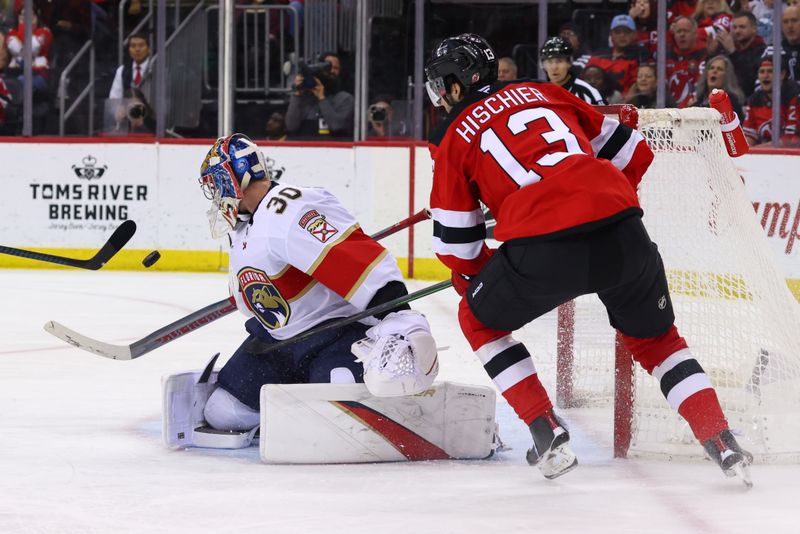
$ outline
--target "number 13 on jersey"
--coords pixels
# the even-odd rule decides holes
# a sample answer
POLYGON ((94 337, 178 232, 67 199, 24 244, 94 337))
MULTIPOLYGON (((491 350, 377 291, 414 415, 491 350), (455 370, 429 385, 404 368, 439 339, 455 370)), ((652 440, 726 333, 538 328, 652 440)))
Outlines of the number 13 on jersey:
MULTIPOLYGON (((585 154, 578 141, 569 128, 555 112, 547 108, 538 107, 521 110, 509 116, 506 126, 511 133, 515 136, 525 133, 532 122, 542 119, 548 123, 550 130, 540 135, 549 146, 561 140, 566 144, 566 151, 549 152, 534 162, 539 166, 552 167, 571 155, 585 154)), ((482 152, 490 154, 497 163, 511 179, 521 187, 540 181, 543 177, 532 169, 527 169, 508 148, 493 129, 489 128, 480 135, 480 148, 482 152)))

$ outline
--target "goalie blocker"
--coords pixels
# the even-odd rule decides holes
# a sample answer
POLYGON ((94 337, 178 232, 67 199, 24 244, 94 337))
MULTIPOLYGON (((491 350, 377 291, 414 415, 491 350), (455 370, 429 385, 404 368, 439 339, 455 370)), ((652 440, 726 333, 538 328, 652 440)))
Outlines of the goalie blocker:
MULTIPOLYGON (((496 447, 495 394, 492 388, 444 382, 433 385, 418 395, 397 397, 374 397, 363 384, 272 384, 263 386, 260 395, 260 456, 265 463, 352 463, 444 459, 479 459, 491 456, 496 447)), ((203 417, 203 407, 216 386, 215 356, 204 371, 178 373, 164 377, 162 382, 163 420, 163 441, 168 448, 198 447, 232 449, 248 447, 253 443, 257 429, 241 432, 216 431, 207 426, 203 417)))

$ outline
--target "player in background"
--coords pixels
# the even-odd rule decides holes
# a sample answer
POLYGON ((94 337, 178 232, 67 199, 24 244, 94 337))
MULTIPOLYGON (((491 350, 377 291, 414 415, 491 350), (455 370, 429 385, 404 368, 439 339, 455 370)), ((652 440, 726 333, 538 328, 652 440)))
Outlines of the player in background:
POLYGON ((606 307, 611 321, 635 359, 659 382, 667 401, 689 424, 696 438, 727 475, 739 474, 749 481, 747 468, 753 456, 740 448, 730 431, 711 382, 676 329, 662 258, 644 228, 636 188, 654 156, 641 135, 569 94, 558 85, 528 81, 496 82, 495 53, 484 39, 471 33, 445 39, 434 51, 426 66, 427 90, 434 105, 444 107, 448 115, 429 139, 434 171, 430 205, 434 221, 433 247, 440 260, 452 270, 453 285, 462 296, 458 319, 465 336, 498 389, 530 429, 534 442, 526 457, 549 479, 563 475, 578 464, 569 446, 569 433, 557 416, 525 346, 513 339, 510 333, 568 300, 583 294, 597 293, 606 307), (479 202, 483 202, 496 217, 495 238, 504 242, 496 251, 486 247, 484 221, 479 202))
POLYGON ((550 82, 557 84, 588 103, 595 105, 605 105, 606 103, 599 91, 586 82, 576 77, 572 67, 572 60, 574 49, 568 40, 559 36, 551 38, 545 42, 540 52, 540 59, 550 82))
POLYGON ((262 356, 253 352, 254 339, 265 345, 295 336, 331 319, 346 317, 408 293, 395 260, 387 250, 363 232, 354 217, 327 190, 278 183, 272 161, 265 158, 256 145, 243 134, 218 139, 202 162, 200 184, 212 206, 208 213, 214 237, 229 235, 231 290, 239 310, 249 319, 244 323, 249 336, 218 373, 217 385, 204 407, 205 421, 215 430, 246 431, 259 425, 259 391, 264 384, 365 382, 373 396, 390 396, 419 393, 431 385, 439 369, 436 348, 426 318, 408 308, 374 317, 370 325, 358 322, 326 332, 262 356), (350 351, 353 344, 358 342, 360 363, 350 351))

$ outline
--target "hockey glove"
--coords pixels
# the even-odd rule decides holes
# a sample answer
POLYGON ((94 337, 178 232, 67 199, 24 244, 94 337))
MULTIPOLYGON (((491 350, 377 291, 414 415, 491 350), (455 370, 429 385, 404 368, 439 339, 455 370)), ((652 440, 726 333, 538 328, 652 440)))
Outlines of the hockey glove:
POLYGON ((438 361, 436 345, 430 331, 430 327, 424 316, 412 310, 402 310, 388 315, 377 325, 366 331, 367 337, 353 344, 351 350, 364 367, 364 382, 370 392, 376 396, 396 396, 416 394, 428 389, 438 373, 438 361))

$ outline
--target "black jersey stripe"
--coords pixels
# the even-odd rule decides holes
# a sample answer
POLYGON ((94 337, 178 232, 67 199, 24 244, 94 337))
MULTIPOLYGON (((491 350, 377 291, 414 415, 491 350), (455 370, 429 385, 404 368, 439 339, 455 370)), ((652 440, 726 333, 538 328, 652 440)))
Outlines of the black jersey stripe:
POLYGON ((598 151, 597 158, 605 159, 610 161, 616 156, 628 141, 632 134, 632 129, 623 124, 619 124, 615 130, 600 150, 598 151))
POLYGON ((446 226, 435 220, 433 222, 433 235, 445 243, 452 244, 466 244, 484 240, 486 237, 486 229, 484 223, 469 227, 452 227, 446 226))
POLYGON ((664 396, 667 397, 672 389, 685 379, 694 374, 703 374, 704 370, 697 360, 693 359, 688 359, 679 363, 663 375, 660 381, 660 387, 664 396))
POLYGON ((485 364, 484 368, 489 376, 493 379, 507 369, 511 367, 515 364, 529 357, 529 353, 523 344, 519 343, 508 348, 498 354, 485 364))

